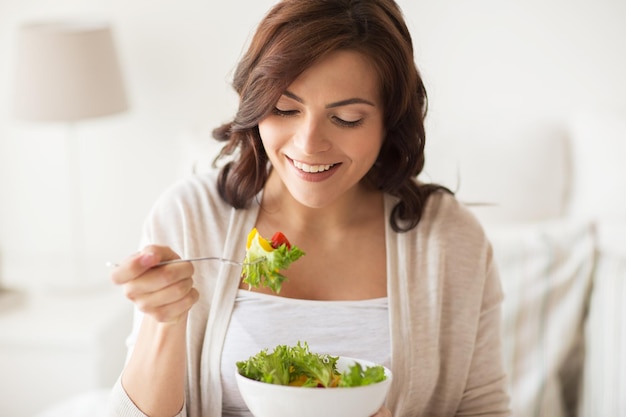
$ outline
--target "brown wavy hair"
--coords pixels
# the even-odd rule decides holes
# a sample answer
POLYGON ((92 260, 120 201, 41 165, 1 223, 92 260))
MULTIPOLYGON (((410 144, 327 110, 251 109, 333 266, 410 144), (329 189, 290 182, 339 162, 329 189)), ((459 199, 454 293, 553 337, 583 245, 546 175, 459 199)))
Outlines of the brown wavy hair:
POLYGON ((227 142, 216 160, 231 157, 221 170, 218 180, 218 187, 221 197, 235 208, 245 208, 264 186, 271 168, 258 129, 259 122, 271 113, 278 99, 302 72, 328 53, 339 50, 352 50, 362 53, 372 61, 378 73, 383 101, 383 120, 386 134, 378 158, 363 180, 377 189, 400 198, 389 218, 392 229, 398 232, 410 230, 418 224, 429 195, 438 190, 448 190, 439 185, 418 183, 417 176, 423 169, 425 138, 424 119, 427 108, 427 95, 422 80, 414 62, 412 40, 398 5, 393 0, 284 0, 275 5, 260 23, 248 49, 234 72, 233 86, 240 98, 239 108, 234 120, 214 130, 212 135, 218 140, 227 142))

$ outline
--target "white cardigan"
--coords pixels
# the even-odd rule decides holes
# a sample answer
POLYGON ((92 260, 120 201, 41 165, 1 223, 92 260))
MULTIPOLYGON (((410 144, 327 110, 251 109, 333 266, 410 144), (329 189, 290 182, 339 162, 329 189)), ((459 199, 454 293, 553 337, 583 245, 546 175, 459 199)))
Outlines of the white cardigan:
MULTIPOLYGON (((500 309, 502 292, 490 245, 475 217, 453 197, 443 192, 430 197, 418 226, 407 233, 394 233, 387 220, 385 236, 390 330, 392 342, 392 370, 394 378, 386 403, 396 417, 475 415, 486 416, 509 416, 509 402, 501 356, 500 309)), ((244 259, 246 235, 254 225, 258 214, 260 197, 248 209, 235 210, 220 199, 216 187, 216 173, 190 178, 170 188, 155 204, 146 222, 142 246, 151 243, 170 246, 182 257, 217 255, 231 259, 244 259)), ((220 374, 221 351, 239 284, 240 267, 208 262, 195 264, 194 282, 201 296, 189 314, 187 338, 188 360, 186 401, 180 417, 221 417, 222 397, 220 374)), ((119 379, 112 392, 109 415, 114 416, 145 416, 128 398, 119 379)), ((385 214, 388 219, 396 200, 388 194, 385 198, 385 214)), ((137 313, 133 333, 129 338, 129 352, 133 346, 141 316, 137 313)))

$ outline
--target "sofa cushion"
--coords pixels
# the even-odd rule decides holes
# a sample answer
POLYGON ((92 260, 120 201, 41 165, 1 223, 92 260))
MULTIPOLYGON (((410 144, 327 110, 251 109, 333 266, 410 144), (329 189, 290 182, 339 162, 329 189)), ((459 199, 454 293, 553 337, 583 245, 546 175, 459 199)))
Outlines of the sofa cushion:
POLYGON ((514 128, 506 129, 472 131, 468 128, 461 133, 446 134, 434 129, 427 142, 425 171, 419 176, 422 181, 441 183, 456 191, 459 199, 467 203, 483 224, 527 223, 557 218, 563 214, 569 178, 568 143, 566 131, 561 127, 545 125, 532 128, 514 128))
POLYGON ((600 221, 597 225, 597 258, 588 318, 586 325, 584 376, 582 402, 579 416, 584 417, 611 416, 626 416, 626 360, 624 359, 626 351, 626 261, 626 218, 622 220, 600 221))
POLYGON ((626 117, 603 115, 584 114, 577 116, 573 122, 571 131, 572 179, 570 195, 566 207, 567 214, 571 216, 599 219, 626 217, 626 117))
POLYGON ((576 408, 581 376, 582 362, 581 355, 583 320, 590 287, 594 250, 593 232, 589 223, 565 220, 555 220, 526 226, 511 226, 488 229, 505 294, 503 306, 504 360, 510 380, 511 404, 514 417, 546 416, 557 417, 567 415, 576 408))

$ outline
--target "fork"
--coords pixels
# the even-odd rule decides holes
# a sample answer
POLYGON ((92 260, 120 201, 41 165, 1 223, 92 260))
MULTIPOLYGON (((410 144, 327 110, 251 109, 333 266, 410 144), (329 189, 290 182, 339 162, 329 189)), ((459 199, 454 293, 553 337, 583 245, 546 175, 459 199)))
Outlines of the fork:
MULTIPOLYGON (((205 261, 210 260, 215 260, 233 265, 244 266, 257 264, 265 261, 266 257, 260 257, 251 262, 242 262, 224 258, 211 256, 212 257, 203 257, 180 259, 175 259, 171 260, 163 261, 155 265, 155 267, 176 263, 189 262, 205 261)), ((106 264, 107 267, 117 267, 120 265, 118 263, 108 262, 106 264)))

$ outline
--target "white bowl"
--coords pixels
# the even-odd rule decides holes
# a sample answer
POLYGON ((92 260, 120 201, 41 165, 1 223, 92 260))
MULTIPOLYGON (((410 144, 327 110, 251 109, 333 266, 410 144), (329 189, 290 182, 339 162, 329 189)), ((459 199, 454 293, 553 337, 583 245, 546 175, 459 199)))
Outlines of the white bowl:
MULTIPOLYGON (((266 383, 247 378, 235 371, 237 384, 244 401, 254 417, 370 417, 383 405, 391 383, 392 377, 391 371, 385 367, 386 379, 374 384, 356 387, 319 388, 313 387, 299 387, 279 385, 266 383)), ((339 357, 337 364, 338 371, 342 372, 357 361, 364 367, 375 366, 373 362, 346 357, 339 357)))

